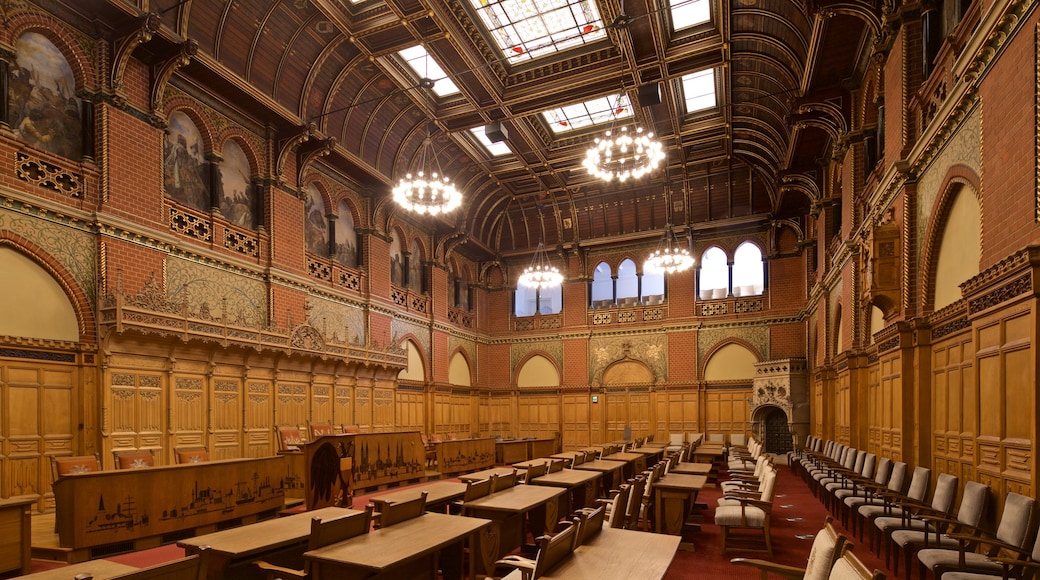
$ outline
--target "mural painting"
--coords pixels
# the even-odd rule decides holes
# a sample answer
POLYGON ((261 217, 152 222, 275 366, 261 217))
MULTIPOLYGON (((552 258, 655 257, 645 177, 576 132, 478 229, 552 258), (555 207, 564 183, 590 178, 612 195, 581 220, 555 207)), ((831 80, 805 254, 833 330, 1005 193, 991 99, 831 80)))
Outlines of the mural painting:
POLYGON ((404 276, 404 262, 402 254, 401 242, 396 235, 392 241, 390 246, 391 266, 390 270, 391 278, 391 283, 401 287, 404 276))
POLYGON ((164 183, 167 195, 179 202, 202 211, 208 211, 211 206, 210 194, 206 178, 206 163, 204 156, 201 134, 195 124, 185 113, 177 111, 171 114, 166 137, 164 157, 164 183))
POLYGON ((357 237, 353 219, 349 206, 345 202, 341 201, 338 206, 338 216, 335 229, 335 253, 334 257, 337 262, 346 266, 355 267, 358 265, 357 258, 357 237))
POLYGON ((314 184, 309 184, 306 190, 307 195, 304 208, 305 216, 305 230, 307 251, 316 255, 327 256, 329 247, 328 230, 328 223, 324 201, 318 189, 314 184))
POLYGON ((39 33, 27 32, 18 37, 15 48, 17 57, 9 69, 8 116, 16 137, 35 147, 72 159, 79 159, 82 155, 81 100, 75 96, 75 80, 68 62, 52 42, 39 33))
POLYGON ((223 153, 224 158, 220 165, 220 179, 222 190, 220 204, 220 211, 228 221, 245 228, 255 228, 254 205, 250 178, 251 170, 247 157, 239 144, 233 141, 229 141, 224 145, 223 153))

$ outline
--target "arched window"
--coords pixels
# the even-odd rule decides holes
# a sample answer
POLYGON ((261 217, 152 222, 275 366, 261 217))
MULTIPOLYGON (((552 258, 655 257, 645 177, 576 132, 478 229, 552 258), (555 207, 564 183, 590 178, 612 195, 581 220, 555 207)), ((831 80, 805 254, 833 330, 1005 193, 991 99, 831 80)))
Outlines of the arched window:
POLYGON ((727 254, 720 248, 715 245, 704 252, 701 259, 700 279, 700 299, 725 298, 728 290, 729 283, 727 254))
POLYGON ((738 296, 762 295, 764 288, 764 269, 761 250, 754 244, 750 242, 743 242, 736 250, 734 255, 733 276, 733 295, 738 296))
POLYGON ((643 304, 659 304, 663 302, 665 291, 664 272, 644 268, 641 280, 641 296, 643 304))
POLYGON ((562 311, 562 286, 543 289, 536 289, 521 285, 518 285, 514 293, 514 314, 519 317, 526 316, 531 316, 537 313, 542 314, 556 314, 562 311))
POLYGON ((595 267, 591 291, 592 308, 608 307, 614 303, 614 293, 612 274, 610 266, 607 262, 601 262, 595 267))
POLYGON ((633 305, 638 302, 639 292, 639 280, 635 262, 630 259, 625 259, 620 264, 618 270, 618 276, 616 294, 616 298, 619 305, 633 305))

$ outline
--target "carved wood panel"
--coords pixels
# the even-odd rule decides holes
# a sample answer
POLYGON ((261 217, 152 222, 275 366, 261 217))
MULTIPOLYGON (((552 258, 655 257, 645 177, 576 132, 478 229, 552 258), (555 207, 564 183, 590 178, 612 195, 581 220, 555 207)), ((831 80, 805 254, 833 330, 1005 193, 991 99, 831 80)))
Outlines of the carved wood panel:
POLYGON ((555 393, 546 395, 521 394, 518 399, 518 436, 525 437, 541 437, 555 438, 556 434, 560 429, 559 406, 559 398, 555 393))
POLYGON ((244 399, 244 427, 245 457, 262 457, 274 454, 277 448, 273 438, 273 394, 274 386, 271 382, 256 380, 246 380, 246 395, 244 399))
POLYGON ((960 332, 932 345, 931 407, 932 421, 932 454, 937 470, 958 476, 962 487, 965 481, 974 480, 974 445, 967 443, 974 440, 976 432, 975 411, 977 407, 973 365, 974 357, 971 332, 960 332))
POLYGON ((590 445, 589 415, 590 398, 588 394, 580 393, 578 394, 565 394, 561 395, 562 435, 563 450, 586 448, 590 445))
POLYGON ((710 389, 705 392, 705 429, 707 433, 744 433, 748 430, 749 418, 748 400, 751 396, 751 388, 739 388, 737 389, 710 389))
POLYGON ((396 430, 401 431, 413 431, 426 432, 424 421, 424 393, 421 391, 401 390, 397 390, 396 395, 396 430))
POLYGON ((236 379, 214 378, 210 398, 210 424, 207 428, 211 434, 207 443, 205 433, 198 444, 209 446, 210 457, 215 460, 220 459, 230 459, 242 457, 243 432, 242 427, 243 409, 242 385, 241 381, 236 379))

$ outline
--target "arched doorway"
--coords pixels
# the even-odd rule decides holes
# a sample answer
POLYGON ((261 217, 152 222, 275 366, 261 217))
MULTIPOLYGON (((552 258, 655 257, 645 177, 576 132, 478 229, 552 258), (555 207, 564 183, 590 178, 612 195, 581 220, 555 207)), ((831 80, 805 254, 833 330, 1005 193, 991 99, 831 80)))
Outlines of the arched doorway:
POLYGON ((753 419, 755 432, 762 439, 767 453, 776 454, 785 454, 793 449, 787 413, 782 409, 776 406, 766 405, 755 410, 753 419))

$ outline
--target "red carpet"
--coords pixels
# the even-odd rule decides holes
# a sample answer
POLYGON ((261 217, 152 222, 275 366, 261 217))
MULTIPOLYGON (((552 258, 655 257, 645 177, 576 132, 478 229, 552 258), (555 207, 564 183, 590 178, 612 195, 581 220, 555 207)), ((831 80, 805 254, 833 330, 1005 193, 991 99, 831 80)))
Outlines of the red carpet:
MULTIPOLYGON (((784 466, 778 466, 777 491, 772 514, 772 535, 774 554, 770 560, 792 566, 804 566, 812 543, 812 537, 822 526, 828 513, 811 493, 803 481, 784 466)), ((701 492, 698 502, 707 505, 700 531, 688 531, 683 538, 692 544, 694 551, 680 550, 676 555, 666 575, 666 580, 677 580, 718 578, 754 580, 761 577, 755 568, 731 565, 730 559, 736 557, 765 558, 764 554, 751 552, 732 552, 724 556, 721 552, 721 539, 719 528, 714 525, 714 509, 722 491, 712 487, 701 492)), ((153 549, 113 556, 107 559, 130 565, 143 567, 183 557, 183 550, 172 544, 153 549)), ((891 571, 884 568, 883 560, 878 559, 864 545, 855 547, 855 553, 870 568, 880 568, 891 578, 891 571)), ((37 572, 62 566, 52 562, 34 561, 32 571, 37 572)), ((363 507, 374 493, 355 498, 354 507, 363 507)), ((851 531, 843 529, 839 522, 835 522, 837 529, 849 536, 850 540, 856 543, 851 531)), ((0 578, 13 578, 0 574, 0 578)))

